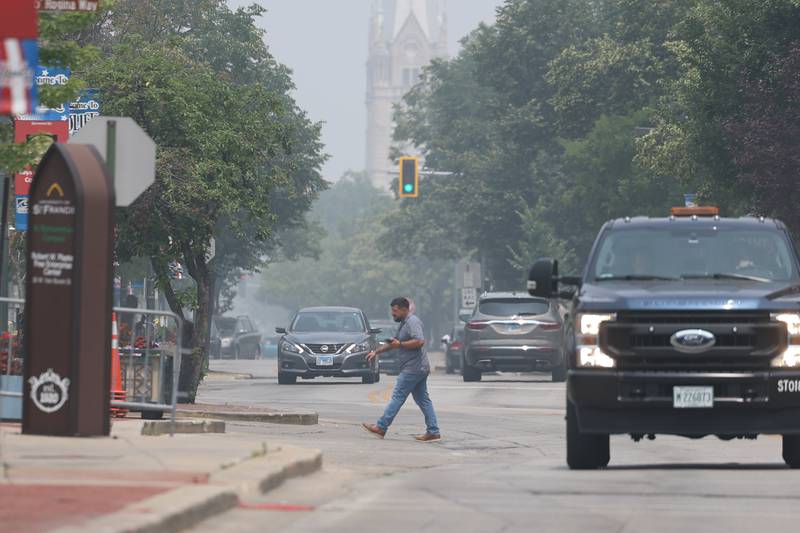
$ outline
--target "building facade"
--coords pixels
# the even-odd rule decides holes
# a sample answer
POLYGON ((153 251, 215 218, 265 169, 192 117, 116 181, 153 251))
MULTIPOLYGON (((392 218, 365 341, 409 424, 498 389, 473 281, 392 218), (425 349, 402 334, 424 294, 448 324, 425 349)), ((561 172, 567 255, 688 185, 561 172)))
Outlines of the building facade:
POLYGON ((369 39, 369 55, 367 65, 367 88, 366 169, 371 180, 376 186, 387 191, 394 176, 390 173, 394 168, 390 156, 394 126, 392 109, 417 82, 422 69, 434 59, 447 57, 447 33, 446 0, 372 0, 369 39))

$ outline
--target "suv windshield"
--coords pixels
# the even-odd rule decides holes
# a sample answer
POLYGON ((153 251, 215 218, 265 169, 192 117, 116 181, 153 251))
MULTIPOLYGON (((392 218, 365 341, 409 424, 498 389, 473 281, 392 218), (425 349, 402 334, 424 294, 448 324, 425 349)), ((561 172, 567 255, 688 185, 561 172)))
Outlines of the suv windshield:
POLYGON ((291 327, 291 331, 296 332, 365 332, 366 328, 360 313, 349 311, 308 311, 298 313, 293 322, 291 327))
POLYGON ((215 320, 217 329, 219 330, 219 334, 224 337, 230 337, 234 335, 236 330, 237 319, 229 317, 219 317, 215 320))
POLYGON ((478 312, 485 315, 498 316, 540 315, 548 312, 549 304, 547 301, 535 299, 509 298, 500 298, 496 299, 487 299, 479 301, 478 312))
POLYGON ((792 249, 783 232, 777 230, 732 228, 647 228, 610 231, 601 243, 591 265, 590 270, 596 280, 626 279, 631 280, 671 280, 698 278, 735 279, 757 281, 788 281, 798 278, 792 249))

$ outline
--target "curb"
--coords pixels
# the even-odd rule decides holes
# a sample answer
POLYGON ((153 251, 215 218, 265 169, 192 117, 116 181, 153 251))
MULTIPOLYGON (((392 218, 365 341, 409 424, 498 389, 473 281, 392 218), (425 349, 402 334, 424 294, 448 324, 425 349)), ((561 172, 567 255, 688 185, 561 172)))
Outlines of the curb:
POLYGON ((249 380, 256 379, 252 373, 241 373, 237 372, 219 371, 215 370, 213 371, 208 371, 203 379, 209 379, 210 381, 222 379, 233 380, 249 380))
POLYGON ((320 469, 322 465, 322 451, 284 446, 211 475, 208 485, 188 485, 132 504, 118 512, 93 519, 78 526, 59 528, 54 533, 152 533, 168 533, 192 527, 214 516, 225 512, 237 506, 241 497, 265 493, 277 487, 289 479, 310 474, 320 469))
POLYGON ((146 436, 158 436, 170 434, 174 431, 175 434, 190 434, 213 433, 225 433, 225 422, 218 420, 205 420, 201 421, 191 420, 177 420, 174 429, 172 422, 167 420, 161 421, 149 421, 144 423, 141 431, 141 435, 146 436))
POLYGON ((269 413, 228 412, 222 411, 202 411, 180 410, 177 411, 177 416, 181 418, 208 418, 231 421, 256 422, 279 424, 302 425, 317 425, 319 421, 319 417, 318 413, 287 413, 283 412, 269 413))
POLYGON ((226 511, 238 505, 238 497, 235 491, 228 488, 203 485, 189 485, 149 498, 128 506, 121 511, 97 518, 75 527, 58 528, 54 533, 84 533, 88 531, 95 533, 163 533, 189 528, 213 516, 226 511))
POLYGON ((223 471, 212 475, 210 482, 227 486, 233 486, 240 497, 265 493, 279 486, 286 480, 307 475, 319 470, 322 465, 322 451, 286 446, 275 449, 261 456, 243 462, 223 471))

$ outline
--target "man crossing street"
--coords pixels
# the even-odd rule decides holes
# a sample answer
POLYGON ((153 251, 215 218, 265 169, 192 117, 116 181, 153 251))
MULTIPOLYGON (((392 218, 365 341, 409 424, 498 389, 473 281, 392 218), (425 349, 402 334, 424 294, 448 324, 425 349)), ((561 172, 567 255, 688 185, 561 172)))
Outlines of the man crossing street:
POLYGON ((397 332, 391 342, 372 352, 367 356, 370 361, 380 354, 390 350, 397 350, 397 354, 400 370, 391 399, 382 417, 375 424, 363 423, 364 429, 382 439, 406 400, 411 394, 423 413, 426 425, 426 433, 415 437, 419 442, 432 442, 442 440, 432 402, 427 391, 427 379, 430 372, 430 365, 425 349, 425 338, 423 324, 417 316, 411 313, 409 299, 400 297, 391 301, 391 313, 394 320, 400 324, 397 332))

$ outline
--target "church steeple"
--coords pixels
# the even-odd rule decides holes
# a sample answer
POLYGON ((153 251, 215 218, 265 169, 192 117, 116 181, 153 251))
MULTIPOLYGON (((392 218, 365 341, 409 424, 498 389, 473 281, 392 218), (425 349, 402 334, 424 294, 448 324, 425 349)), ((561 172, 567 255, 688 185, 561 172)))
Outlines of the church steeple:
POLYGON ((436 58, 447 57, 447 33, 446 0, 372 0, 371 8, 367 90, 368 121, 367 128, 367 171, 375 184, 384 187, 391 181, 389 152, 394 125, 392 120, 393 108, 417 81, 422 69, 436 58))

